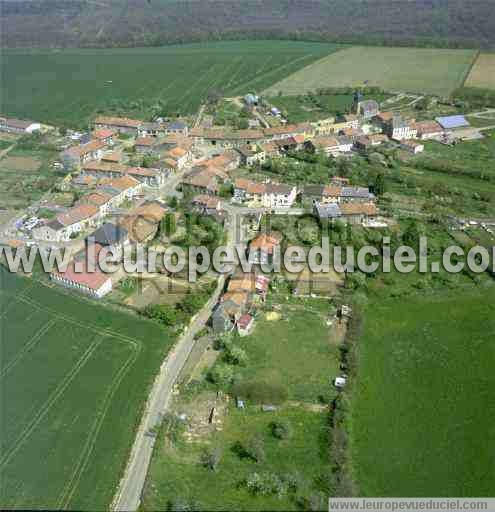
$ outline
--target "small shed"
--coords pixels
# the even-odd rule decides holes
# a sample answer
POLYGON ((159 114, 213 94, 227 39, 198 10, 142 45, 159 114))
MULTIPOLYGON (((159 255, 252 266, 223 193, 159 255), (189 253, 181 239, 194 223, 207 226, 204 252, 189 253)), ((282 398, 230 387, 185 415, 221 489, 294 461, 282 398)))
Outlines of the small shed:
POLYGON ((261 406, 262 411, 265 412, 275 412, 277 409, 278 408, 274 405, 269 404, 265 404, 261 406))

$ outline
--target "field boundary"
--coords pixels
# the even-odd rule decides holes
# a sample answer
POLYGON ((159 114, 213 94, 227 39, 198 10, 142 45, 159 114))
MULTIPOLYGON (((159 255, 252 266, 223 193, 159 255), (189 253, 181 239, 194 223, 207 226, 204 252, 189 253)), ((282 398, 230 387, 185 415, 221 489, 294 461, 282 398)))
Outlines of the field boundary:
POLYGON ((464 87, 466 82, 468 79, 481 54, 481 50, 478 49, 473 59, 464 76, 462 81, 459 86, 460 87, 464 87))

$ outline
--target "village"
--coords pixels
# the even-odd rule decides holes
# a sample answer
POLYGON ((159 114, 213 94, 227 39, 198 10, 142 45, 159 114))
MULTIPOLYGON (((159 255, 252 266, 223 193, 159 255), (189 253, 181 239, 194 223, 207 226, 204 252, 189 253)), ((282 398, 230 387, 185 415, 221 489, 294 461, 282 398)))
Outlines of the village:
MULTIPOLYGON (((304 177, 296 184, 266 176, 256 179, 257 171, 270 162, 282 161, 300 153, 338 160, 351 159, 383 145, 414 155, 424 152, 424 141, 434 140, 447 145, 484 136, 460 114, 424 121, 403 118, 400 112, 381 111, 378 101, 363 98, 361 92, 355 92, 352 111, 340 117, 296 124, 289 124, 280 111, 252 93, 236 101, 243 106, 239 111, 244 126, 214 126, 214 116, 206 115, 203 108, 194 118, 165 120, 161 118, 148 122, 134 119, 104 116, 94 117, 89 133, 70 132, 61 137, 64 147, 53 166, 65 175, 57 185, 58 191, 71 192, 76 199, 71 207, 57 204, 50 195, 31 207, 28 214, 14 220, 4 232, 10 245, 69 247, 77 254, 66 272, 51 274, 52 282, 98 298, 106 296, 126 277, 123 270, 109 276, 102 272, 75 272, 75 261, 85 261, 90 242, 94 258, 104 246, 117 251, 136 244, 150 245, 157 251, 156 237, 168 229, 168 241, 187 216, 209 217, 221 226, 237 224, 239 228, 228 243, 243 241, 260 254, 255 263, 269 262, 275 246, 282 244, 284 233, 262 231, 261 226, 264 215, 313 216, 318 223, 340 223, 375 228, 385 227, 395 221, 381 214, 376 191, 372 188, 351 183, 349 178, 329 174, 326 183, 305 182, 304 177), (177 206, 179 199, 184 208, 179 212, 177 206)), ((256 302, 265 298, 271 277, 260 272, 244 275, 236 271, 229 281, 211 319, 216 332, 237 329, 241 335, 251 331, 256 302)), ((1 118, 0 130, 19 135, 43 132, 40 123, 1 118)))
MULTIPOLYGON (((395 301, 422 290, 453 286, 458 281, 441 273, 430 276, 336 271, 317 273, 304 261, 299 272, 272 271, 277 254, 296 244, 307 252, 327 238, 337 246, 378 246, 386 235, 394 246, 405 243, 415 245, 421 233, 428 232, 433 260, 453 240, 466 247, 481 235, 492 241, 494 221, 490 216, 490 199, 476 182, 474 191, 440 183, 414 182, 440 153, 448 163, 451 154, 492 137, 491 127, 471 126, 472 116, 451 105, 420 112, 417 120, 409 110, 393 110, 402 95, 378 101, 365 91, 353 93, 349 110, 331 117, 294 121, 289 112, 275 106, 276 98, 265 99, 253 93, 242 97, 215 99, 203 105, 195 115, 152 118, 148 121, 98 112, 89 121, 87 130, 77 130, 0 117, 0 133, 10 153, 15 146, 26 149, 15 157, 26 163, 32 155, 49 155, 43 169, 54 179, 23 208, 16 210, 0 228, 0 244, 8 248, 69 249, 72 257, 66 269, 42 273, 36 265, 29 277, 53 294, 74 301, 76 313, 85 302, 104 317, 122 311, 137 330, 146 324, 158 329, 157 370, 123 479, 114 496, 113 510, 126 509, 144 496, 151 502, 162 495, 177 496, 189 506, 189 495, 181 488, 184 474, 214 479, 219 465, 226 474, 231 466, 247 472, 234 488, 248 497, 298 501, 296 490, 314 486, 299 475, 285 473, 282 446, 290 453, 296 445, 304 465, 319 460, 319 447, 313 442, 324 430, 327 441, 329 419, 339 421, 339 406, 353 387, 353 361, 348 349, 360 326, 362 309, 388 298, 395 301), (247 271, 238 262, 224 274, 210 268, 197 272, 197 279, 190 280, 194 260, 175 273, 165 264, 170 248, 188 249, 200 246, 212 253, 219 247, 241 248, 253 264, 247 271), (165 467, 172 490, 156 486, 156 473, 165 467), (453 194, 459 203, 466 199, 466 216, 450 209, 453 194), (111 272, 100 267, 99 255, 111 250, 111 272), (159 263, 154 271, 139 266, 150 256, 159 263), (265 461, 278 460, 272 469, 258 473, 265 461), (135 260, 134 270, 126 270, 124 254, 135 260)), ((439 176, 458 184, 458 171, 440 167, 439 176)), ((480 286, 492 277, 464 273, 461 277, 480 286)), ((323 509, 327 498, 316 494, 316 509, 323 509)), ((38 310, 40 315, 60 313, 54 309, 38 310)), ((332 439, 338 451, 346 441, 332 439)), ((307 496, 301 508, 310 509, 307 496)))

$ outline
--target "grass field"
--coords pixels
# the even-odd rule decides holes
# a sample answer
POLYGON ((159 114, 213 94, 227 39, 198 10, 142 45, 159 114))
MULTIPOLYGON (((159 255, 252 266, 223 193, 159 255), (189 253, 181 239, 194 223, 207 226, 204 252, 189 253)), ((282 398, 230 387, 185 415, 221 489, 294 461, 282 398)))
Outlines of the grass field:
MULTIPOLYGON (((289 121, 295 123, 318 120, 334 116, 338 113, 350 112, 354 101, 354 94, 335 94, 331 95, 319 94, 309 96, 308 95, 286 96, 278 96, 270 98, 270 103, 281 109, 289 121)), ((363 99, 374 99, 380 102, 389 97, 388 95, 374 95, 363 99)))
POLYGON ((435 94, 443 96, 448 95, 463 83, 475 54, 473 50, 454 50, 374 47, 351 47, 328 56, 293 74, 268 88, 264 94, 276 95, 281 91, 285 95, 298 94, 326 87, 362 86, 366 81, 368 85, 378 86, 388 91, 402 91, 435 94))
POLYGON ((211 89, 219 89, 230 95, 262 90, 310 63, 336 50, 336 46, 330 44, 271 41, 197 44, 152 48, 88 50, 3 50, 2 55, 2 113, 52 123, 65 123, 71 125, 81 125, 98 110, 145 117, 155 114, 194 113, 211 89))
POLYGON ((470 73, 469 74, 465 84, 466 87, 476 87, 488 89, 495 89, 495 53, 481 53, 478 57, 470 73))
MULTIPOLYGON (((274 322, 260 316, 253 334, 240 340, 239 344, 247 353, 248 361, 245 367, 236 369, 238 380, 279 385, 287 389, 289 400, 272 413, 262 412, 259 406, 247 400, 245 410, 236 409, 231 400, 219 431, 204 435, 192 443, 186 441, 181 437, 173 442, 162 437, 155 452, 145 493, 144 510, 166 509, 168 503, 179 498, 198 503, 198 510, 299 510, 301 506, 293 492, 282 495, 254 495, 246 489, 245 481, 253 472, 274 474, 280 476, 297 473, 299 477, 298 496, 307 498, 317 492, 329 493, 328 482, 330 474, 328 408, 319 404, 319 395, 325 396, 325 405, 335 392, 330 385, 330 377, 338 372, 339 347, 332 337, 326 324, 329 306, 328 301, 314 300, 284 303, 280 310, 281 318, 274 322), (261 464, 240 455, 235 449, 236 443, 245 443, 255 435, 263 439, 266 458, 261 464), (220 446, 223 454, 217 472, 210 471, 200 464, 201 453, 206 447, 220 446), (292 435, 286 440, 277 440, 270 434, 270 424, 273 420, 289 424, 292 435)), ((184 397, 175 408, 176 413, 198 411, 197 400, 204 395, 205 384, 199 384, 200 393, 184 397)))
POLYGON ((493 369, 495 361, 495 286, 483 289, 466 288, 448 294, 426 295, 403 301, 377 301, 370 303, 365 314, 365 330, 360 342, 360 376, 356 384, 351 411, 351 441, 354 473, 363 496, 492 496, 495 485, 495 460, 492 455, 495 448, 495 426, 491 420, 495 406, 493 391, 495 380, 493 369))
POLYGON ((0 372, 2 391, 1 407, 0 478, 0 508, 102 510, 108 508, 125 465, 148 390, 162 360, 171 343, 171 337, 157 325, 67 294, 26 279, 15 277, 0 268, 1 293, 2 353, 0 372))

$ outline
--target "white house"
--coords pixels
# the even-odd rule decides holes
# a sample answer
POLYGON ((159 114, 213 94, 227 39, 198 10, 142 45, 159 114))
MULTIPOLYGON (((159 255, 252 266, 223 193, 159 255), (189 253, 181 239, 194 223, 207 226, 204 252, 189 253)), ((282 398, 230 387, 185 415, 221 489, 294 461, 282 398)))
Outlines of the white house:
POLYGON ((265 190, 262 197, 262 203, 265 208, 278 208, 291 207, 296 200, 297 190, 295 186, 275 183, 269 183, 265 185, 265 190))
POLYGON ((103 156, 103 152, 105 148, 105 143, 99 140, 91 140, 89 143, 71 147, 61 153, 61 159, 66 170, 75 168, 78 169, 84 164, 92 160, 99 160, 103 156))

